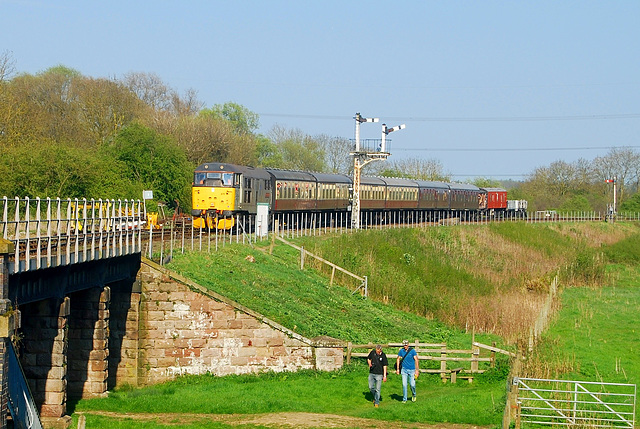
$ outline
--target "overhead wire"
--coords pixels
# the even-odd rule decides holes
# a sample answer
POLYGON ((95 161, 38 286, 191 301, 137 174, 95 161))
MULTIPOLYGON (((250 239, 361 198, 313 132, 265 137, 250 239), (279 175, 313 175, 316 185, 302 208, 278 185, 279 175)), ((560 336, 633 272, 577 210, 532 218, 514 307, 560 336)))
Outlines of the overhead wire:
MULTIPOLYGON (((531 116, 509 117, 504 116, 492 117, 385 117, 385 120, 392 120, 422 122, 513 122, 522 121, 526 122, 531 121, 565 121, 588 120, 628 119, 635 119, 640 118, 640 113, 622 113, 620 114, 573 115, 565 116, 531 116)), ((259 116, 310 119, 335 120, 353 120, 353 117, 349 116, 323 115, 301 114, 267 113, 258 113, 259 116)))

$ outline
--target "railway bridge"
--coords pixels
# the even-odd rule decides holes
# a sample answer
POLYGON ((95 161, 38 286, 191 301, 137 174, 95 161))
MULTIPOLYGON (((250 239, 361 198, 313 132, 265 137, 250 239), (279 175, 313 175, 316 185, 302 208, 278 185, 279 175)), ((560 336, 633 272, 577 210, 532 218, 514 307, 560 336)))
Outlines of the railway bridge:
POLYGON ((68 427, 74 399, 100 397, 118 385, 140 386, 166 381, 180 374, 210 374, 220 375, 306 369, 332 370, 342 366, 343 345, 340 341, 324 337, 308 339, 229 299, 177 275, 142 256, 143 243, 149 238, 144 253, 151 252, 152 236, 145 227, 146 215, 143 202, 130 200, 10 199, 0 199, 0 364, 0 429, 8 427, 12 418, 16 427, 68 427))
POLYGON ((0 428, 6 428, 10 419, 29 427, 65 426, 68 399, 102 395, 115 385, 119 367, 126 313, 110 312, 109 303, 111 294, 118 293, 126 302, 134 289, 141 259, 141 238, 144 215, 143 202, 130 200, 10 199, 5 197, 0 202, 1 221, 0 226, 0 377, 1 381, 0 428))

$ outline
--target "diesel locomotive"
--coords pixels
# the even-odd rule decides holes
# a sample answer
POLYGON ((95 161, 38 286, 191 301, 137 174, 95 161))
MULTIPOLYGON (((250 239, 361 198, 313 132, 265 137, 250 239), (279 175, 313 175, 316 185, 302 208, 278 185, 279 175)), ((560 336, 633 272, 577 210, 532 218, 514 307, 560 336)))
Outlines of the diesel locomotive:
MULTIPOLYGON (((235 215, 255 215, 262 207, 266 207, 270 214, 289 213, 304 213, 351 212, 353 179, 346 175, 252 167, 223 163, 205 163, 195 168, 192 192, 192 214, 195 219, 207 220, 209 226, 226 229, 233 225, 235 215)), ((481 188, 468 184, 366 176, 361 178, 360 193, 360 210, 372 216, 380 216, 392 211, 423 212, 423 219, 435 219, 442 217, 479 218, 483 216, 498 217, 503 216, 507 209, 507 190, 500 188, 481 188)))

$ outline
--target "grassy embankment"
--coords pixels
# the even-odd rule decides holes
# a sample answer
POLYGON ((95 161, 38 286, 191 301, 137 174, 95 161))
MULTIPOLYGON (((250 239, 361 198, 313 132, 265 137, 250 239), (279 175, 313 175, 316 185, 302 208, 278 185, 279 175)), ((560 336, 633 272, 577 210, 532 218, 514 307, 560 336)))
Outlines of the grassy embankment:
POLYGON ((640 350, 640 259, 640 237, 636 234, 603 249, 606 260, 610 263, 607 268, 609 277, 602 287, 576 287, 563 289, 560 300, 561 307, 553 324, 543 337, 524 367, 526 377, 552 378, 559 374, 565 379, 585 380, 640 384, 640 361, 637 357, 640 350))
MULTIPOLYGON (((331 260, 369 277, 372 299, 364 299, 339 286, 329 286, 327 280, 310 270, 299 271, 298 252, 277 244, 273 256, 245 247, 229 246, 215 254, 178 256, 170 267, 308 337, 327 335, 356 342, 395 341, 406 337, 429 341, 445 341, 454 346, 469 346, 470 333, 461 328, 473 321, 476 330, 499 330, 508 313, 483 324, 476 302, 483 308, 502 299, 542 295, 550 275, 560 268, 566 283, 587 279, 604 279, 602 258, 595 253, 618 255, 631 248, 629 262, 640 253, 634 246, 638 236, 610 249, 607 245, 637 233, 637 228, 629 225, 505 225, 418 230, 367 231, 356 235, 299 240, 331 260), (435 320, 436 316, 450 321, 450 326, 435 320), (419 298, 436 295, 425 304, 419 298), (481 257, 488 269, 474 261, 481 257), (454 311, 457 317, 441 317, 454 311), (250 254, 256 262, 244 259, 250 254), (412 314, 393 307, 417 312, 412 314)), ((78 402, 75 411, 108 410, 124 413, 177 413, 234 414, 300 411, 376 418, 380 420, 450 422, 498 426, 504 405, 506 368, 503 361, 496 369, 478 378, 475 384, 442 385, 436 376, 423 376, 418 383, 418 403, 400 404, 400 377, 392 377, 383 388, 383 406, 375 411, 366 399, 366 368, 360 361, 335 373, 264 374, 259 376, 187 377, 165 384, 138 390, 113 392, 108 398, 78 402)), ((623 286, 632 276, 608 277, 604 284, 618 283, 616 287, 563 289, 563 307, 556 325, 550 330, 529 371, 545 371, 546 362, 555 362, 548 371, 572 371, 589 377, 589 368, 598 368, 599 374, 610 376, 612 365, 618 377, 638 373, 633 363, 637 342, 629 344, 618 339, 619 315, 631 326, 638 326, 638 317, 617 301, 624 289, 624 301, 636 308, 640 297, 637 285, 623 286), (610 339, 611 347, 602 356, 592 346, 596 338, 610 339), (590 335, 573 335, 577 318, 570 311, 581 313, 580 329, 590 335), (600 311, 608 317, 611 327, 595 317, 600 311), (590 340, 589 355, 582 350, 590 340), (606 306, 621 305, 613 312, 606 306), (564 320, 566 332, 559 330, 564 320)), ((166 427, 162 423, 140 422, 88 415, 87 427, 166 427)), ((204 419, 190 427, 227 427, 225 423, 204 419)), ((518 323, 512 324, 505 337, 516 338, 523 332, 518 323)), ((479 340, 506 342, 484 333, 479 340)), ((532 310, 538 298, 532 298, 532 310)))

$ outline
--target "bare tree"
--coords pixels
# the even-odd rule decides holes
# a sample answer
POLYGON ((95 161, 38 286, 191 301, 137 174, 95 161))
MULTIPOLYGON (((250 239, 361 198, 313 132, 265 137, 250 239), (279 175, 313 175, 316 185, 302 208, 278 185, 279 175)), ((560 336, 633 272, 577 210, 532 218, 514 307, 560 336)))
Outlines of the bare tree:
POLYGON ((191 116, 196 114, 204 107, 204 103, 197 98, 197 91, 193 89, 188 89, 182 98, 177 92, 172 92, 171 101, 172 112, 177 116, 191 116))
POLYGON ((74 91, 77 97, 78 117, 80 127, 87 132, 90 140, 97 144, 105 143, 125 126, 141 115, 150 108, 140 100, 119 82, 113 80, 82 77, 75 80, 74 85, 74 91))
POLYGON ((640 170, 640 154, 631 148, 612 148, 607 155, 594 159, 593 164, 594 170, 601 183, 616 176, 618 192, 621 201, 623 200, 627 185, 633 189, 637 189, 640 178, 639 174, 640 170))
POLYGON ((122 79, 123 84, 133 92, 144 102, 155 110, 170 110, 172 106, 172 91, 162 80, 159 76, 153 73, 137 72, 128 72, 122 79))
POLYGON ((323 148, 325 155, 325 162, 329 172, 340 174, 349 174, 353 169, 353 160, 350 155, 351 149, 351 142, 347 139, 339 137, 332 137, 325 134, 321 134, 314 137, 314 138, 323 148))
POLYGON ((4 82, 10 79, 15 72, 15 61, 9 51, 3 51, 0 55, 0 83, 4 82))
POLYGON ((443 181, 450 181, 450 174, 445 172, 440 161, 433 159, 408 158, 406 159, 389 161, 381 163, 375 162, 365 166, 367 174, 381 175, 408 178, 418 180, 443 181))

